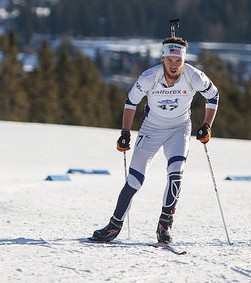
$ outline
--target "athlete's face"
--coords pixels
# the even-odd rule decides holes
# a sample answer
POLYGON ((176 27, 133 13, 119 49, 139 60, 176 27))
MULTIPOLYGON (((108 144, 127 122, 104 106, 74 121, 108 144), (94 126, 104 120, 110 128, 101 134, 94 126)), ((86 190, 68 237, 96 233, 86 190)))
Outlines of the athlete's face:
POLYGON ((167 77, 171 79, 178 79, 178 78, 181 74, 184 64, 184 59, 178 56, 164 56, 162 59, 164 66, 164 70, 166 74, 167 77))

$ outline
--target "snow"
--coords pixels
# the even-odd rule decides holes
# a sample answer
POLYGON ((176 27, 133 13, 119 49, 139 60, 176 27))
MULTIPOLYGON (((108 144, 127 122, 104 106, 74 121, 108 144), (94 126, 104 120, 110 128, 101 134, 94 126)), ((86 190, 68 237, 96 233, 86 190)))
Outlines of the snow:
MULTIPOLYGON (((124 183, 123 154, 114 149, 120 130, 73 126, 4 122, 0 122, 1 141, 0 146, 0 215, 1 227, 0 246, 1 250, 0 271, 1 282, 142 282, 182 282, 192 283, 213 282, 251 282, 250 252, 251 182, 243 181, 224 181, 226 175, 250 175, 251 141, 212 138, 208 146, 219 195, 232 245, 228 245, 206 157, 203 146, 192 136, 189 156, 185 170, 183 186, 175 217, 173 232, 175 248, 188 251, 186 255, 178 256, 167 251, 141 245, 140 243, 156 241, 155 232, 160 211, 166 175, 164 158, 161 150, 157 155, 147 173, 145 182, 142 188, 135 196, 130 212, 131 239, 128 240, 127 222, 117 239, 138 244, 112 245, 83 244, 78 241, 92 235, 93 231, 106 225, 113 212, 118 195, 124 183), (69 168, 75 168, 109 170, 110 175, 70 174, 71 181, 43 181, 48 175, 65 174, 69 168)), ((132 150, 127 153, 127 163, 131 159, 132 150)), ((132 132, 132 140, 135 141, 136 132, 132 132)))

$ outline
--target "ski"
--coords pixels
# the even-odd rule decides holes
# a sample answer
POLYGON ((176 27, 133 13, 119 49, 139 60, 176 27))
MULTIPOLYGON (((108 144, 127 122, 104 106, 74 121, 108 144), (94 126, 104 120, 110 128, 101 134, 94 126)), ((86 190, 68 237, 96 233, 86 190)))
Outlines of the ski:
POLYGON ((167 250, 177 255, 184 255, 188 252, 184 251, 182 251, 178 250, 174 247, 169 244, 161 243, 156 243, 152 244, 149 244, 152 246, 156 248, 163 248, 161 249, 167 250))
POLYGON ((129 246, 145 246, 157 248, 161 248, 162 249, 173 253, 177 255, 184 255, 188 252, 181 250, 181 251, 177 249, 173 246, 169 244, 160 243, 156 243, 138 242, 131 242, 115 240, 111 241, 98 241, 95 239, 91 237, 89 238, 85 238, 80 240, 80 243, 88 243, 105 245, 109 246, 110 245, 129 246))

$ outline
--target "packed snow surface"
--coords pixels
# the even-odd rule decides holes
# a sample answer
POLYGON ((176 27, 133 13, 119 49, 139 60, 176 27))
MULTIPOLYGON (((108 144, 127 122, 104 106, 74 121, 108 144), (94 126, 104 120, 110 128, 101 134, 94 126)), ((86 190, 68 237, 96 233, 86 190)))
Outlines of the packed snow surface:
MULTIPOLYGON (((179 256, 164 250, 144 245, 142 243, 154 243, 157 239, 155 233, 162 203, 162 197, 166 180, 166 164, 162 150, 157 154, 148 170, 144 185, 134 197, 130 212, 130 239, 128 239, 127 217, 118 239, 124 243, 111 245, 80 243, 86 238, 92 235, 93 231, 106 225, 114 210, 118 195, 125 182, 123 154, 116 150, 116 141, 120 133, 120 130, 85 127, 7 122, 0 122, 0 217, 1 225, 0 244, 1 248, 0 275, 1 282, 120 282, 183 283, 224 282, 251 282, 250 250, 251 182, 245 181, 227 181, 223 179, 230 175, 244 176, 251 175, 251 141, 212 138, 207 145, 230 240, 232 245, 228 245, 227 239, 217 200, 216 194, 203 145, 192 136, 189 155, 184 174, 182 190, 177 207, 173 229, 174 245, 177 249, 187 251, 186 255, 179 256), (63 175, 71 168, 90 170, 108 170, 111 175, 99 174, 69 174, 71 181, 44 181, 48 175, 63 175)), ((132 150, 127 152, 127 168, 131 158, 132 150)), ((137 132, 132 132, 132 146, 136 137, 137 132)))

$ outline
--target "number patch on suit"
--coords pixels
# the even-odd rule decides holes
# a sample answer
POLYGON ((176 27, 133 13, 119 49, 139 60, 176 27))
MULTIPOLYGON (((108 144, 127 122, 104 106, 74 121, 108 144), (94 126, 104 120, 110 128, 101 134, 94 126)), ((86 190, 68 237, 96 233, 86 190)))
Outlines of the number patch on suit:
POLYGON ((140 146, 139 145, 144 137, 144 135, 139 135, 138 138, 138 142, 137 140, 136 146, 140 146))

